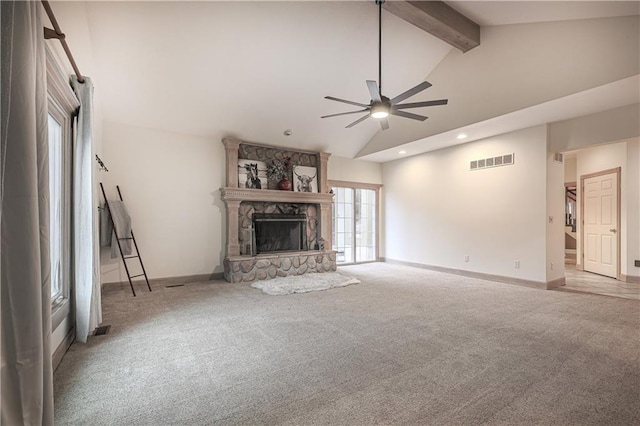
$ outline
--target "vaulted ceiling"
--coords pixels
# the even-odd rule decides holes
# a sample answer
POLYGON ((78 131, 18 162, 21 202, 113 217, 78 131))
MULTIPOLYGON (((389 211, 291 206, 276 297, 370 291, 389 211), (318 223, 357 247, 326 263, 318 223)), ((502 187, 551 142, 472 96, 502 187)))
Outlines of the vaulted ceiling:
POLYGON ((352 110, 347 106, 323 99, 327 95, 369 103, 365 80, 377 80, 377 8, 373 1, 225 2, 92 2, 53 2, 52 7, 82 70, 94 81, 104 121, 209 137, 215 142, 228 135, 256 142, 329 152, 339 156, 384 161, 395 159, 399 147, 410 147, 412 154, 456 143, 455 132, 462 127, 472 134, 474 126, 484 126, 475 139, 508 130, 510 126, 486 123, 531 109, 518 124, 537 124, 638 102, 638 26, 639 2, 515 2, 450 1, 446 3, 481 26, 481 46, 464 53, 389 12, 383 12, 383 93, 393 96, 427 79, 433 86, 410 101, 450 98, 450 105, 414 111, 431 117, 423 123, 392 116, 389 130, 382 132, 373 118, 347 130, 345 126, 359 115, 322 119, 322 115, 352 110), (576 52, 577 62, 572 63, 566 52, 576 52), (603 61, 617 61, 601 67, 593 65, 603 61), (282 133, 291 128, 291 137, 282 133))

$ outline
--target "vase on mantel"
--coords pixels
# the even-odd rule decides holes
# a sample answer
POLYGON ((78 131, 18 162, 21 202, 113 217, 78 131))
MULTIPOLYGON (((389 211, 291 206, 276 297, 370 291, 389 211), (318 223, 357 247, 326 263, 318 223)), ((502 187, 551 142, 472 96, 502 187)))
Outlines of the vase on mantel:
POLYGON ((292 184, 288 177, 284 177, 279 181, 278 186, 279 190, 285 190, 290 191, 292 187, 292 184))

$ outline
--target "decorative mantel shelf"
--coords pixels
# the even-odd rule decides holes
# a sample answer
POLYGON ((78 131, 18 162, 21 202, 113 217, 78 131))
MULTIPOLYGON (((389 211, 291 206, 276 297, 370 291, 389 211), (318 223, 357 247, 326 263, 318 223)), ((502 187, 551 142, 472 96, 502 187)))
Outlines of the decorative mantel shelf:
POLYGON ((257 189, 236 188, 230 187, 224 187, 220 189, 222 201, 256 201, 273 202, 296 203, 308 203, 327 204, 331 205, 333 202, 333 194, 329 193, 313 193, 286 191, 279 190, 257 189))
POLYGON ((226 257, 224 263, 225 279, 230 282, 247 282, 290 275, 298 275, 310 272, 336 271, 336 252, 332 249, 332 214, 333 194, 326 192, 298 192, 282 190, 241 188, 238 184, 238 166, 239 152, 250 153, 245 159, 262 161, 274 158, 275 154, 306 158, 317 170, 319 191, 328 191, 327 171, 328 153, 299 151, 291 151, 287 149, 244 142, 236 139, 227 138, 222 141, 225 146, 226 156, 226 186, 220 189, 221 198, 226 207, 227 231, 226 257), (309 209, 310 242, 321 243, 314 247, 310 245, 311 250, 291 252, 278 252, 250 255, 241 243, 240 233, 245 234, 248 228, 246 223, 250 221, 248 213, 260 210, 265 204, 275 208, 275 204, 279 206, 295 204, 309 209), (262 158, 258 153, 266 154, 266 158, 262 158))

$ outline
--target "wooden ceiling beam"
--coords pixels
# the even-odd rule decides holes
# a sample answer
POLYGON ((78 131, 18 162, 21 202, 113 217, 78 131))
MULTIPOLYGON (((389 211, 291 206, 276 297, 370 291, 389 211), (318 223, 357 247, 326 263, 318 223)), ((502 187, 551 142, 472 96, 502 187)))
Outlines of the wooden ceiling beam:
POLYGON ((385 10, 397 16, 457 48, 464 52, 469 51, 480 44, 480 26, 442 1, 419 1, 397 0, 387 0, 382 4, 385 10))

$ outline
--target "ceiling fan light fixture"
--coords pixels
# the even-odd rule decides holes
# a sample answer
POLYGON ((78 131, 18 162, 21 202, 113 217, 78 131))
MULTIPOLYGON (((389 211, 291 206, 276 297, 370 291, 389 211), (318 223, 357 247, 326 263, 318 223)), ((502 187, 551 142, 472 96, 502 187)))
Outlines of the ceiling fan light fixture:
POLYGON ((371 107, 371 116, 374 118, 385 118, 389 116, 389 108, 384 105, 380 104, 371 107))

